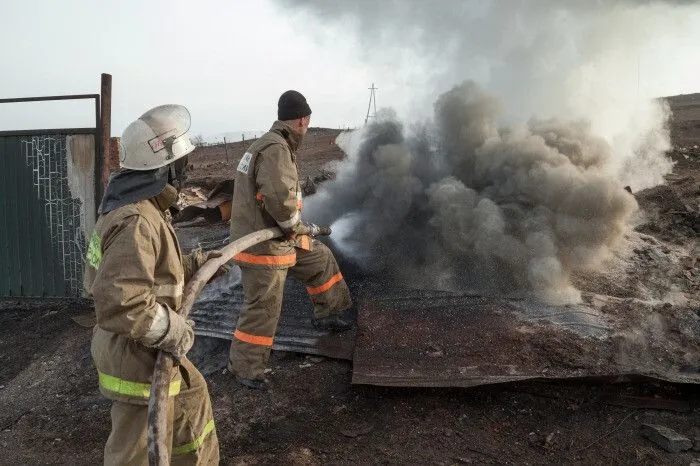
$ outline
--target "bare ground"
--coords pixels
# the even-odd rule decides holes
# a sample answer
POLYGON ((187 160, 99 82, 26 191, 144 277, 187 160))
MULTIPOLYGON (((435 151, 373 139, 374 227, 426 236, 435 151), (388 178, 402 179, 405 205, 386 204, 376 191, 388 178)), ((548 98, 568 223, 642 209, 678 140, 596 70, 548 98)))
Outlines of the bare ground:
MULTIPOLYGON (((321 360, 290 354, 279 354, 272 359, 272 390, 262 394, 239 387, 224 370, 208 377, 224 464, 565 464, 690 464, 700 453, 667 454, 639 436, 639 428, 644 422, 666 425, 688 436, 700 434, 700 395, 695 386, 667 384, 653 381, 574 381, 516 383, 470 389, 395 389, 350 385, 350 363, 325 359, 321 360)), ((0 314, 2 369, 0 376, 0 445, 3 449, 2 464, 98 464, 109 427, 109 403, 98 395, 96 374, 89 355, 90 331, 69 318, 91 312, 85 304, 60 302, 38 305, 5 301, 0 314)))

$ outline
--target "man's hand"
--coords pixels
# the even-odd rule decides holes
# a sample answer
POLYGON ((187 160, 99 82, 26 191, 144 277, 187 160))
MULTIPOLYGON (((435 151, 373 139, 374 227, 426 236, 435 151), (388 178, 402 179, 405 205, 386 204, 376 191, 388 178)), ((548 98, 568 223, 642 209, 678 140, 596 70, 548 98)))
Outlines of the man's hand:
POLYGON ((163 337, 150 346, 160 349, 169 353, 178 361, 182 359, 193 345, 194 341, 194 322, 191 320, 187 320, 175 312, 168 309, 168 315, 169 321, 168 328, 163 337))
POLYGON ((310 224, 308 225, 309 231, 308 235, 312 237, 323 236, 327 236, 331 234, 331 228, 328 226, 319 226, 315 224, 310 224))
MULTIPOLYGON (((227 261, 216 271, 212 277, 214 279, 227 274, 231 270, 231 266, 227 261)), ((212 250, 205 253, 205 262, 210 259, 221 257, 223 255, 221 250, 212 250)))
MULTIPOLYGON (((196 267, 195 271, 202 267, 207 260, 223 256, 221 250, 202 251, 200 247, 191 253, 196 267)), ((231 269, 231 265, 228 262, 219 267, 212 277, 214 279, 224 275, 231 269)))

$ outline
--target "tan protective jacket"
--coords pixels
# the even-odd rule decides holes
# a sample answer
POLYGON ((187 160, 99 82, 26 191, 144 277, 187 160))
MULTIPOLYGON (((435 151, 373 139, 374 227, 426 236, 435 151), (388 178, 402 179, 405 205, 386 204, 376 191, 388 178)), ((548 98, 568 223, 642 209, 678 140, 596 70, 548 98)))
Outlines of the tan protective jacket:
POLYGON ((260 229, 278 226, 288 236, 284 238, 268 240, 235 256, 234 260, 237 264, 251 267, 286 268, 296 265, 296 247, 311 251, 311 241, 307 235, 308 227, 301 221, 302 193, 298 178, 295 153, 301 141, 301 137, 282 121, 276 121, 268 132, 250 146, 237 167, 231 217, 231 242, 260 229))
MULTIPOLYGON (((137 404, 147 404, 150 390, 150 382, 157 353, 156 349, 145 346, 139 342, 149 330, 158 306, 165 306, 176 311, 181 305, 184 284, 196 270, 196 261, 190 256, 182 256, 175 232, 165 218, 164 213, 174 200, 172 187, 167 187, 162 193, 154 198, 123 206, 107 213, 99 218, 89 244, 85 273, 85 289, 94 300, 97 319, 92 341, 92 356, 98 372, 100 391, 106 398, 137 404)), ((176 367, 172 373, 171 397, 179 393, 181 378, 176 367)))

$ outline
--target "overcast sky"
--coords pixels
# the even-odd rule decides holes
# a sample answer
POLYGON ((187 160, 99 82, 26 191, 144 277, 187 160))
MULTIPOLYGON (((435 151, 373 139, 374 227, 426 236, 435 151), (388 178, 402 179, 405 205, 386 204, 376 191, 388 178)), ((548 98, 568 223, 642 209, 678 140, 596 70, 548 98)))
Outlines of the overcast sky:
MULTIPOLYGON (((436 94, 447 89, 430 86, 435 63, 415 56, 409 41, 386 50, 374 50, 373 43, 355 32, 351 18, 325 22, 319 16, 266 0, 155 1, 125 0, 114 2, 87 0, 3 0, 0 15, 0 98, 99 92, 100 73, 107 72, 113 75, 112 134, 118 136, 126 125, 150 107, 168 102, 186 105, 193 116, 192 133, 210 136, 225 132, 266 129, 275 118, 277 97, 286 89, 296 89, 305 94, 313 110, 312 125, 333 127, 361 125, 367 110, 370 83, 378 85, 378 106, 393 106, 402 116, 418 108, 428 108, 436 94)), ((699 60, 700 26, 695 31, 678 45, 678 55, 670 62, 691 64, 675 73, 654 74, 659 53, 650 55, 640 50, 638 60, 644 94, 650 96, 700 92, 699 60)), ((88 102, 51 104, 0 104, 0 130, 92 125, 93 110, 88 102)), ((636 60, 631 60, 631 76, 636 75, 636 60)))
MULTIPOLYGON (((305 32, 310 26, 308 18, 294 17, 268 1, 152 1, 126 0, 110 3, 90 0, 44 1, 3 1, 0 17, 0 67, 0 98, 68 94, 99 93, 100 73, 107 72, 113 75, 112 132, 117 135, 132 120, 150 107, 164 103, 178 103, 188 106, 192 115, 194 132, 209 133, 267 128, 276 116, 277 97, 286 89, 298 89, 307 96, 313 111, 313 124, 327 126, 356 125, 364 120, 371 81, 381 80, 384 69, 363 65, 358 57, 356 40, 341 37, 331 43, 321 43, 305 32)), ((39 128, 49 126, 90 126, 93 113, 88 102, 52 104, 3 104, 0 108, 0 129, 39 128)), ((387 100, 396 84, 387 83, 383 99, 387 100)))

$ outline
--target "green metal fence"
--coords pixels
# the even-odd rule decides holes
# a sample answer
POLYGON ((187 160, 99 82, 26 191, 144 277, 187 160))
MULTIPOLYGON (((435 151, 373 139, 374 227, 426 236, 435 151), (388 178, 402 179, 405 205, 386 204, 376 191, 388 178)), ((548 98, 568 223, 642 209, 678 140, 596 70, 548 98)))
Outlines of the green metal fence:
MULTIPOLYGON (((99 114, 96 114, 96 127, 89 128, 0 132, 0 297, 80 297, 82 293, 82 274, 86 240, 94 226, 99 188, 99 114)), ((65 96, 65 98, 94 98, 99 110, 99 95, 65 96)), ((32 99, 2 99, 0 103, 26 101, 32 99)), ((38 99, 41 100, 59 100, 64 97, 38 99)))

